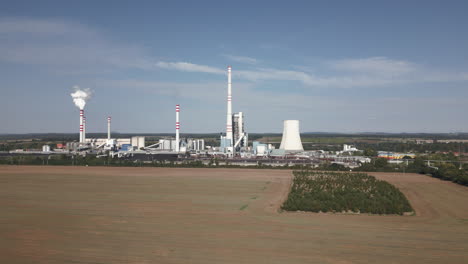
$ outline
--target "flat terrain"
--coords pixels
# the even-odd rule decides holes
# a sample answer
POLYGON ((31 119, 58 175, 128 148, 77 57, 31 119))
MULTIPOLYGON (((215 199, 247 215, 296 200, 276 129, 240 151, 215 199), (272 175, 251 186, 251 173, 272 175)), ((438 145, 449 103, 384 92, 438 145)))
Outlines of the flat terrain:
POLYGON ((286 197, 292 176, 291 172, 278 170, 218 169, 129 168, 0 166, 0 263, 468 263, 468 188, 422 175, 404 174, 370 173, 378 178, 386 180, 395 185, 406 195, 416 212, 416 216, 394 216, 294 213, 278 213, 277 209, 286 197))

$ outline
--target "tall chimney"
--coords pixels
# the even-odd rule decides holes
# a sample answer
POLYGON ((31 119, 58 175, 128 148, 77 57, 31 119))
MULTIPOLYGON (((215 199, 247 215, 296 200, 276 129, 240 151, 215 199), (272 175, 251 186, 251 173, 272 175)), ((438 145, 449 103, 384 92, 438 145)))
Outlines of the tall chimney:
POLYGON ((180 151, 180 143, 179 134, 180 124, 179 119, 180 105, 177 104, 176 107, 176 146, 175 151, 178 152, 180 151))
POLYGON ((83 116, 83 143, 86 143, 86 116, 83 116))
POLYGON ((110 140, 111 138, 111 118, 112 117, 108 116, 107 121, 107 139, 110 140))
POLYGON ((232 99, 231 80, 231 66, 228 66, 228 86, 227 105, 227 118, 226 135, 226 139, 229 139, 230 141, 230 146, 233 146, 233 140, 232 121, 232 99))
POLYGON ((83 143, 83 126, 84 110, 82 109, 80 109, 80 127, 79 142, 82 143, 83 143))

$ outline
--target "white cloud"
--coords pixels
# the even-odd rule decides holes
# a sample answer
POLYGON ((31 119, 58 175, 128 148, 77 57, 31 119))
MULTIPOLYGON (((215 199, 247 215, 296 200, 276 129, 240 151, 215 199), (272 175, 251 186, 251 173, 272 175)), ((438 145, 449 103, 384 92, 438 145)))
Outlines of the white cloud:
POLYGON ((156 63, 156 66, 166 69, 183 71, 190 72, 200 72, 207 73, 220 74, 224 74, 227 72, 220 69, 209 66, 194 64, 186 62, 163 62, 161 61, 156 63))
MULTIPOLYGON (((338 88, 367 87, 380 87, 392 85, 412 84, 419 83, 468 81, 468 73, 446 73, 439 71, 432 71, 419 66, 411 62, 391 60, 383 57, 373 57, 375 58, 336 61, 328 63, 335 71, 326 76, 321 76, 307 72, 295 70, 283 70, 271 68, 259 68, 252 70, 239 70, 233 69, 233 76, 242 79, 252 81, 268 81, 272 80, 289 81, 296 81, 311 87, 325 88, 329 87, 338 88)), ((219 74, 223 74, 227 72, 221 69, 203 65, 183 62, 158 62, 157 66, 168 69, 183 71, 212 73, 219 74)))
POLYGON ((258 62, 258 60, 257 59, 245 56, 238 56, 226 54, 223 54, 223 56, 232 61, 241 63, 250 64, 257 64, 258 62))
MULTIPOLYGON (((255 70, 239 70, 233 69, 233 77, 251 81, 269 81, 273 80, 288 81, 295 81, 303 83, 304 85, 316 87, 332 87, 345 88, 359 86, 378 86, 385 85, 396 81, 368 77, 364 76, 347 76, 325 77, 319 77, 306 72, 290 70, 283 70, 268 68, 258 68, 255 70)), ((155 64, 159 67, 167 69, 191 72, 198 72, 220 74, 224 74, 227 72, 221 69, 208 66, 184 62, 159 62, 155 64)))
POLYGON ((329 63, 332 67, 338 70, 342 70, 347 71, 360 73, 371 74, 386 76, 393 76, 405 74, 413 72, 417 70, 418 66, 410 62, 402 60, 395 60, 389 59, 385 57, 370 57, 372 58, 352 59, 348 59, 333 61, 329 63))

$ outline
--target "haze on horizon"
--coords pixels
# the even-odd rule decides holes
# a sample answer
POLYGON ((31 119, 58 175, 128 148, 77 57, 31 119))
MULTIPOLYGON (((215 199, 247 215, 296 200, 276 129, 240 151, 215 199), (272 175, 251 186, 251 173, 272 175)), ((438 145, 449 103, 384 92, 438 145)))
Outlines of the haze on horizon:
POLYGON ((245 112, 246 131, 252 133, 282 133, 282 119, 300 119, 302 132, 414 132, 433 133, 468 132, 468 37, 466 33, 468 1, 361 1, 357 4, 343 1, 300 1, 275 3, 271 1, 233 1, 228 5, 220 1, 168 2, 142 1, 137 4, 126 1, 114 1, 111 5, 101 1, 12 1, 3 3, 0 13, 0 85, 2 101, 0 105, 0 133, 47 133, 78 132, 79 113, 70 96, 74 86, 89 87, 95 92, 86 105, 87 133, 105 132, 107 116, 112 115, 112 131, 134 133, 166 133, 175 131, 175 104, 181 104, 181 133, 214 133, 224 131, 226 111, 227 64, 233 67, 233 112, 245 112))

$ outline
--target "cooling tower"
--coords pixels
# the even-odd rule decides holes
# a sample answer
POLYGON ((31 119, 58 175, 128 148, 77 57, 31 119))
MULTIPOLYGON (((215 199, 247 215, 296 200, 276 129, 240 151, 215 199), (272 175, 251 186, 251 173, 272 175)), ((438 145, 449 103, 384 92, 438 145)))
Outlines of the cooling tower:
POLYGON ((303 151, 303 147, 301 142, 299 124, 299 120, 284 120, 284 125, 282 139, 281 143, 280 148, 286 151, 292 151, 290 152, 299 151, 303 151))

